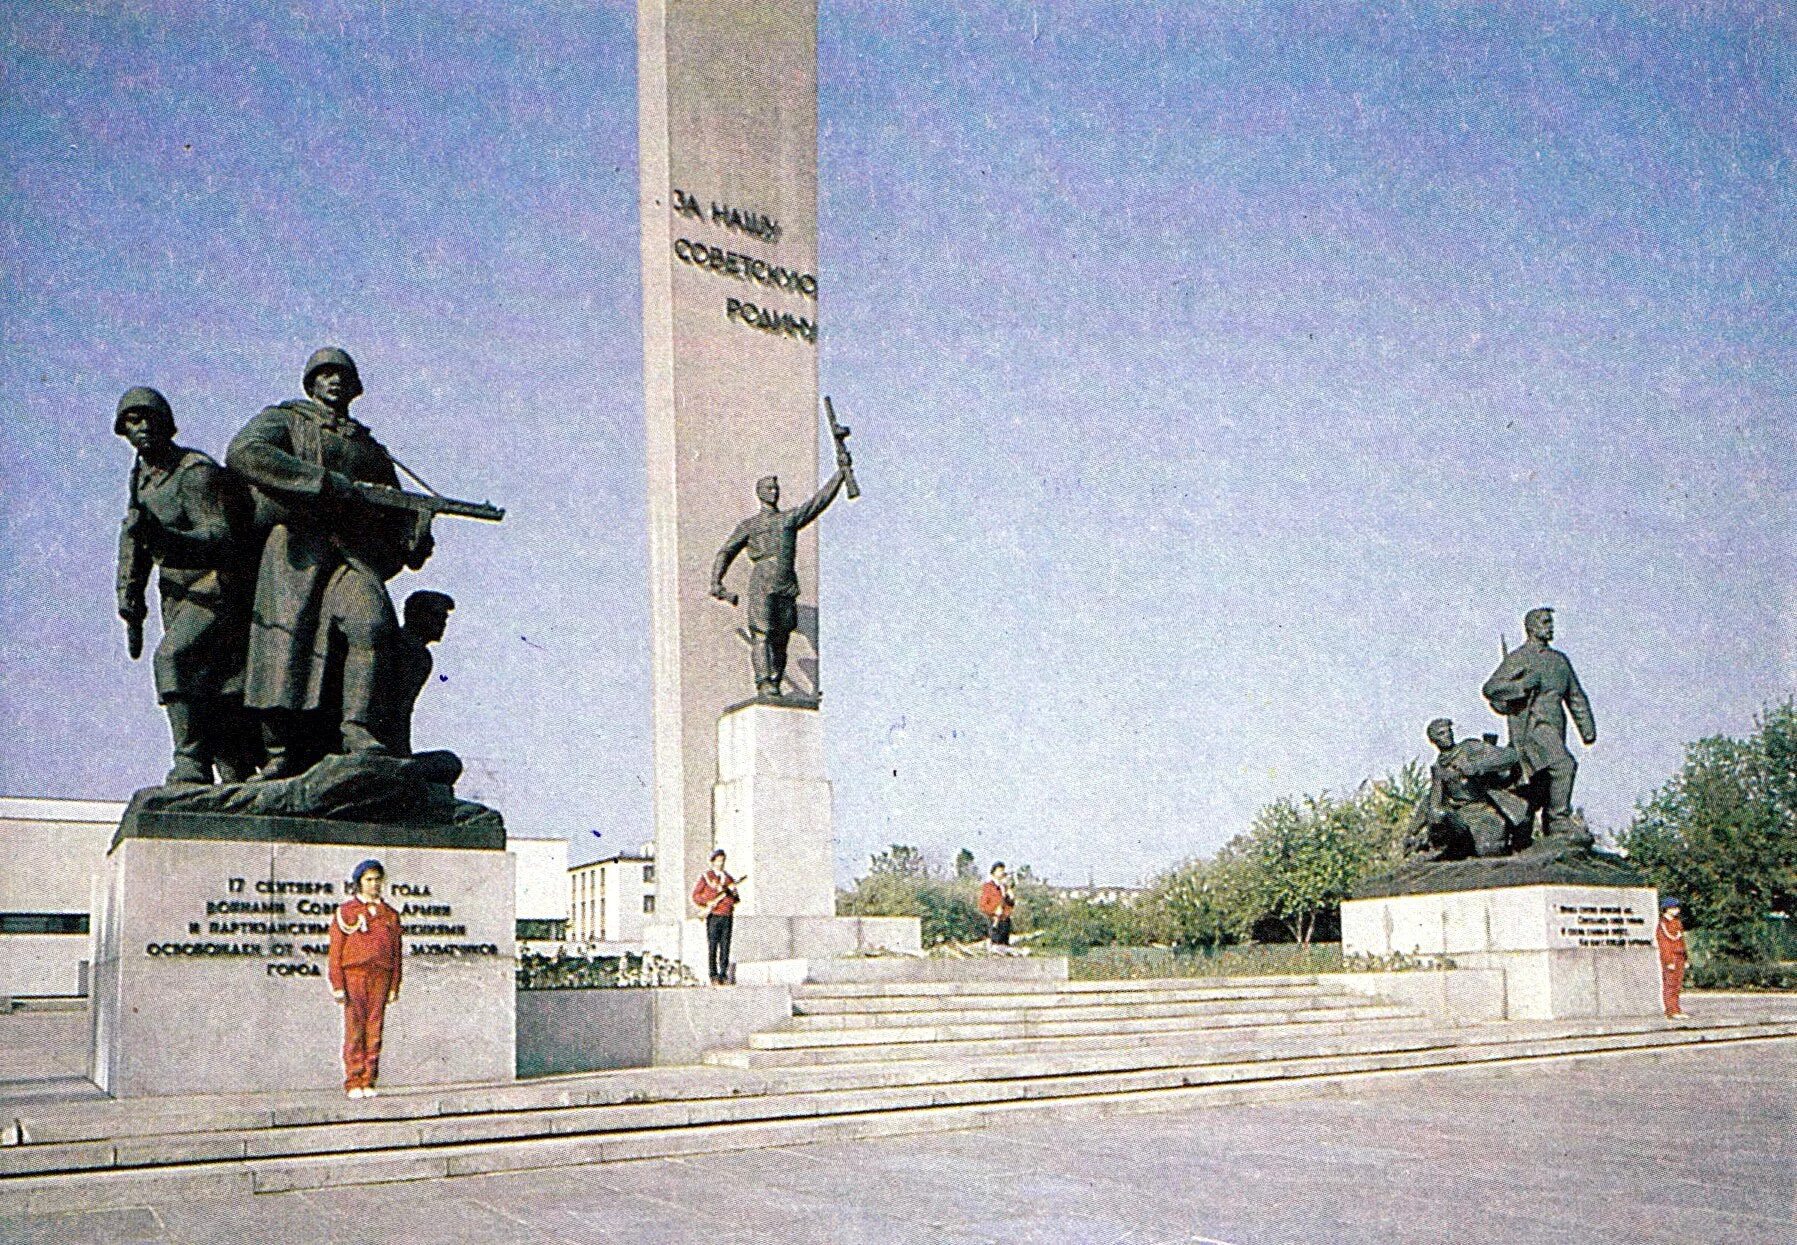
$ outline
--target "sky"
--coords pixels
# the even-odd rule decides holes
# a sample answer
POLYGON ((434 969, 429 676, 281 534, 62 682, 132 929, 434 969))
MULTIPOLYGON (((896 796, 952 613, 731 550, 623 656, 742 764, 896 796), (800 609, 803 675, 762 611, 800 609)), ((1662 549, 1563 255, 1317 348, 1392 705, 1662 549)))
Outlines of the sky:
MULTIPOLYGON (((1751 731, 1755 713, 1797 690, 1792 201, 1797 22, 1778 6, 825 3, 820 18, 820 375, 853 435, 864 497, 822 521, 821 636, 840 881, 891 842, 1028 864, 1051 881, 1129 883, 1218 848, 1272 799, 1353 787, 1431 753, 1422 726, 1447 715, 1467 734, 1502 729, 1477 694, 1528 607, 1549 604, 1599 721, 1575 795, 1599 829, 1618 830, 1700 736, 1751 731)), ((186 444, 216 454, 261 406, 297 395, 304 356, 325 342, 350 349, 368 387, 355 413, 438 489, 507 507, 503 525, 442 521, 434 560, 392 587, 445 589, 459 601, 414 733, 468 758, 464 793, 499 805, 516 834, 569 836, 575 861, 635 848, 651 838, 647 557, 636 163, 634 4, 290 5, 17 5, 0 18, 0 499, 0 793, 120 800, 167 769, 167 736, 146 665, 129 662, 112 603, 113 557, 131 455, 109 428, 118 394, 146 382, 169 394, 186 444)))

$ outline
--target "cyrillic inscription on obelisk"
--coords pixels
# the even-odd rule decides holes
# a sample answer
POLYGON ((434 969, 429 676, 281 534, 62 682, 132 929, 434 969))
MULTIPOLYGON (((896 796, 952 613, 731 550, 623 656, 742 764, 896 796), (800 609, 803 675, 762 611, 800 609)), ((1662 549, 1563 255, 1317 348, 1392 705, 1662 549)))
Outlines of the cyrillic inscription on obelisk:
MULTIPOLYGON (((709 850, 719 714, 754 693, 740 614, 708 596, 710 562, 738 519, 754 510, 756 479, 776 474, 793 502, 809 495, 818 485, 816 7, 814 0, 641 0, 638 10, 640 171, 653 675, 654 799, 661 918, 677 919, 709 850)), ((797 570, 804 592, 786 670, 791 693, 816 694, 816 528, 802 533, 797 570)))

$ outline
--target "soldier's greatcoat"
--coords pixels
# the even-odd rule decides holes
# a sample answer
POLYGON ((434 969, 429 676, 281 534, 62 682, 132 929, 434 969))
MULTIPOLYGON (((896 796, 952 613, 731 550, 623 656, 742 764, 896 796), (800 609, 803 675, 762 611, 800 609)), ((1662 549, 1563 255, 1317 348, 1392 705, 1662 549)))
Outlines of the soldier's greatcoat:
POLYGON ((383 585, 403 566, 412 525, 404 514, 393 518, 351 500, 339 500, 326 496, 326 472, 336 472, 355 480, 398 488, 392 457, 363 424, 309 399, 298 399, 262 410, 231 442, 226 463, 254 486, 259 521, 269 526, 256 584, 243 703, 253 708, 316 709, 323 703, 331 634, 325 597, 335 581, 348 573, 369 576, 375 591, 339 595, 381 615, 365 621, 381 631, 396 631, 398 623, 383 585))
POLYGON ((1509 744, 1520 752, 1530 771, 1548 770, 1573 759, 1564 741, 1568 714, 1587 743, 1595 739, 1596 729, 1590 705, 1567 657, 1561 652, 1531 639, 1510 652, 1483 687, 1483 694, 1494 710, 1509 717, 1509 744))

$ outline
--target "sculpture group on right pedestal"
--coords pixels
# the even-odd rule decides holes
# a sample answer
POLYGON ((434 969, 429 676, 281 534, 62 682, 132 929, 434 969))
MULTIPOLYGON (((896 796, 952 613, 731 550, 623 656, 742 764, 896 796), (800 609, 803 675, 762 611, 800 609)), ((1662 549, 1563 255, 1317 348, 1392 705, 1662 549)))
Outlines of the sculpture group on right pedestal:
POLYGON ((1571 798, 1578 764, 1564 740, 1569 716, 1587 747, 1596 741, 1595 723, 1588 700, 1566 655, 1549 646, 1554 634, 1553 611, 1544 607, 1529 611, 1525 618, 1526 643, 1508 652, 1482 689, 1491 708, 1509 721, 1508 745, 1499 746, 1496 735, 1456 741, 1452 721, 1442 717, 1429 723, 1427 734, 1440 753, 1431 768, 1431 789, 1412 816, 1408 839, 1410 850, 1429 860, 1509 856, 1532 848, 1555 853, 1589 849, 1594 841, 1573 816, 1571 798))

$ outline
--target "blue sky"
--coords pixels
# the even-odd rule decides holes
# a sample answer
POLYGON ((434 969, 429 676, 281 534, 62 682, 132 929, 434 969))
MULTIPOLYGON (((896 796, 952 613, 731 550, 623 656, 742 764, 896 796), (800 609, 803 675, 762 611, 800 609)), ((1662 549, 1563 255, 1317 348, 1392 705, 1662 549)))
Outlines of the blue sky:
MULTIPOLYGON (((1776 12, 1655 7, 1037 5, 823 4, 820 20, 820 368, 854 436, 865 497, 823 521, 823 653, 841 873, 893 840, 1026 862, 1057 879, 1130 881, 1225 841, 1271 798, 1352 785, 1429 752, 1421 726, 1443 713, 1468 730, 1497 729, 1476 693, 1528 606, 1551 603, 1599 718, 1577 794, 1599 826, 1619 827, 1698 735, 1749 730, 1754 712, 1797 686, 1792 503, 1792 27, 1776 12)), ((570 832, 583 855, 649 838, 648 647, 635 163, 634 5, 463 8, 454 16, 350 4, 286 11, 178 4, 102 13, 46 4, 6 16, 0 56, 8 152, 0 220, 0 647, 0 791, 119 799, 167 767, 164 725, 111 613, 112 547, 130 456, 108 427, 119 391, 152 382, 172 397, 185 442, 215 453, 260 406, 295 394, 305 353, 330 340, 356 354, 370 388, 356 412, 438 488, 508 506, 504 525, 442 524, 434 562, 395 588, 440 587, 460 601, 417 732, 471 757, 474 781, 524 833, 570 832)))

